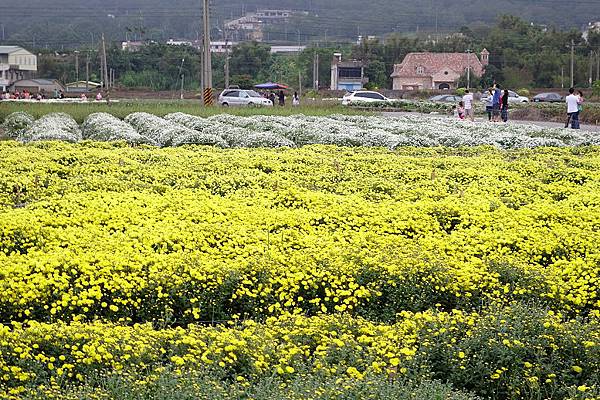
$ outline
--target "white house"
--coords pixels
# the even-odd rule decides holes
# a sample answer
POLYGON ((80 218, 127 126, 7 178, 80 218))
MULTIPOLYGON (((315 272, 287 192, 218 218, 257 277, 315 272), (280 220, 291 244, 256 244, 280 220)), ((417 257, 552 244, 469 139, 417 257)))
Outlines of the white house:
POLYGON ((33 77, 34 73, 37 72, 37 56, 26 50, 17 46, 0 46, 0 91, 5 91, 15 82, 24 79, 33 77))

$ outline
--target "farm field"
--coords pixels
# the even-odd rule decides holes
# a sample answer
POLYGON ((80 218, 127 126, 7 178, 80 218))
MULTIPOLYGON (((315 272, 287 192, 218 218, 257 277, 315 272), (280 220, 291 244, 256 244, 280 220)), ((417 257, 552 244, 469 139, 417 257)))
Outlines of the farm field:
POLYGON ((309 115, 198 115, 173 111, 156 114, 128 109, 126 113, 91 112, 75 117, 68 113, 13 113, 5 115, 1 128, 8 139, 0 145, 0 398, 111 399, 328 399, 332 398, 487 399, 588 399, 600 397, 600 140, 597 133, 521 125, 476 124, 411 116, 392 118, 343 114, 309 115))
POLYGON ((226 114, 215 115, 207 118, 178 112, 168 114, 163 117, 143 112, 136 112, 121 119, 109 113, 94 113, 87 116, 81 125, 67 113, 50 113, 37 119, 26 112, 16 112, 7 116, 2 125, 5 136, 26 143, 39 141, 56 140, 76 143, 85 140, 108 141, 124 141, 130 144, 144 144, 162 147, 177 147, 185 145, 205 145, 223 148, 271 148, 286 147, 293 148, 317 144, 347 147, 382 147, 393 149, 410 146, 427 147, 443 146, 452 147, 489 145, 505 149, 522 148, 600 145, 600 135, 589 131, 523 125, 480 123, 475 124, 452 119, 427 118, 422 115, 405 115, 394 118, 359 115, 334 114, 326 116, 309 116, 300 114, 288 116, 269 115, 237 116, 226 114))
POLYGON ((26 112, 38 118, 51 113, 60 112, 68 114, 75 119, 78 123, 82 123, 90 114, 102 112, 111 114, 121 119, 132 113, 144 112, 159 116, 163 116, 170 113, 181 112, 193 115, 207 117, 220 114, 226 112, 232 115, 248 116, 259 115, 285 115, 299 114, 325 116, 333 113, 354 114, 365 114, 359 110, 349 109, 336 104, 329 105, 321 104, 315 106, 307 104, 297 108, 285 107, 252 108, 244 107, 232 107, 225 110, 223 107, 204 107, 197 101, 187 100, 183 101, 175 100, 145 100, 122 100, 109 104, 105 102, 69 103, 44 103, 0 102, 0 123, 10 114, 16 112, 26 112))

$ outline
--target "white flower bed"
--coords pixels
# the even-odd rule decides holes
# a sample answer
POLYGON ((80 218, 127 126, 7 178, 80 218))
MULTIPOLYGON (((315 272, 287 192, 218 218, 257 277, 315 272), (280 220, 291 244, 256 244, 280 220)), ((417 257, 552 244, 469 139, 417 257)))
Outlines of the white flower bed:
POLYGON ((25 112, 16 112, 9 115, 5 120, 2 126, 5 131, 6 136, 10 138, 16 139, 24 134, 25 131, 34 123, 35 119, 29 114, 25 112))
MULTIPOLYGON (((531 125, 460 121, 452 118, 434 118, 417 115, 408 115, 395 118, 381 117, 334 115, 327 117, 317 117, 298 115, 289 117, 269 116, 240 117, 227 114, 204 118, 179 113, 171 114, 163 118, 144 113, 136 113, 128 116, 124 122, 106 114, 91 115, 84 125, 85 137, 95 140, 125 140, 136 143, 141 136, 147 142, 162 146, 175 146, 194 144, 224 147, 293 147, 317 144, 348 146, 386 147, 392 149, 403 146, 427 147, 436 146, 452 147, 490 145, 505 149, 516 148, 530 148, 544 146, 573 146, 600 145, 600 134, 585 131, 557 128, 547 128, 531 125)), ((77 124, 70 117, 63 114, 51 114, 33 123, 19 139, 25 141, 49 139, 76 141, 81 138, 77 124)), ((14 116, 12 120, 27 119, 23 116, 14 116)))
POLYGON ((63 113, 51 113, 37 120, 16 139, 24 142, 28 142, 54 140, 60 141, 75 142, 82 140, 82 135, 78 124, 70 115, 63 113))
POLYGON ((157 144, 150 140, 140 135, 130 124, 115 117, 107 113, 94 113, 87 117, 82 127, 83 138, 87 140, 102 141, 125 141, 134 144, 157 144))
POLYGON ((131 124, 141 136, 149 139, 153 142, 160 146, 171 146, 175 138, 193 134, 194 131, 176 123, 171 122, 151 114, 145 113, 134 113, 129 115, 125 118, 125 122, 131 124))
POLYGON ((219 136, 188 128, 185 126, 171 120, 164 119, 148 113, 134 113, 126 117, 125 121, 131 124, 137 131, 141 135, 149 139, 161 147, 178 146, 189 144, 207 145, 214 146, 227 147, 227 143, 219 136))

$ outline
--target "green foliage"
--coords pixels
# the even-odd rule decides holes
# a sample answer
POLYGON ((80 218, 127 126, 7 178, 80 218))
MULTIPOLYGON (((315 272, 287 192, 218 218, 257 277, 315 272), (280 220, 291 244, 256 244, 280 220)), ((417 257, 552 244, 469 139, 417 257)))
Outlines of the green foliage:
POLYGON ((596 96, 600 96, 600 80, 598 80, 593 83, 593 95, 596 96))
POLYGON ((230 85, 236 85, 240 87, 238 88, 245 89, 252 89, 257 82, 253 79, 251 75, 245 74, 243 75, 233 75, 230 79, 230 85))
POLYGON ((517 92, 520 96, 529 97, 531 95, 529 90, 526 88, 522 88, 517 91, 517 92))
POLYGON ((206 117, 224 113, 243 116, 262 115, 290 115, 301 114, 319 116, 335 114, 365 114, 360 111, 344 107, 338 104, 313 106, 307 105, 297 108, 286 107, 266 108, 257 108, 233 107, 226 109, 219 107, 206 108, 201 106, 199 101, 126 101, 108 104, 91 102, 86 104, 20 103, 3 103, 0 109, 0 124, 2 124, 8 116, 16 112, 25 112, 36 118, 55 112, 63 112, 69 114, 79 123, 83 123, 87 116, 93 113, 103 112, 108 113, 122 119, 128 115, 137 112, 145 112, 160 116, 177 112, 182 112, 193 115, 206 117))
POLYGON ((462 87, 456 89, 456 94, 460 96, 464 96, 466 92, 466 88, 462 87))
MULTIPOLYGON (((358 27, 369 34, 383 35, 400 30, 407 33, 422 32, 431 33, 436 31, 433 16, 434 7, 438 7, 441 29, 456 30, 469 23, 469 30, 465 30, 467 39, 478 37, 479 31, 473 21, 491 21, 503 13, 519 15, 525 20, 566 27, 581 26, 588 23, 591 15, 597 15, 597 3, 592 1, 572 2, 553 2, 551 7, 533 0, 502 0, 494 2, 487 0, 455 0, 446 8, 444 4, 433 4, 429 1, 409 0, 402 2, 402 13, 397 12, 398 0, 380 0, 369 3, 367 11, 362 0, 229 0, 225 2, 215 2, 211 11, 216 21, 239 17, 243 10, 250 11, 260 8, 307 10, 309 14, 292 18, 285 30, 282 26, 268 26, 264 33, 267 41, 306 42, 313 38, 325 41, 325 37, 332 40, 355 39, 358 27)), ((199 2, 192 0, 172 0, 168 4, 161 0, 133 0, 121 1, 88 0, 83 8, 80 0, 58 0, 53 3, 55 10, 48 10, 48 0, 29 0, 25 2, 13 2, 9 10, 3 13, 2 22, 5 26, 8 40, 31 45, 34 40, 37 46, 81 44, 96 47, 100 34, 104 32, 109 40, 122 41, 127 33, 131 39, 146 39, 158 41, 179 37, 197 38, 199 16, 201 12, 199 2)), ((214 37, 218 37, 219 33, 215 28, 214 37)))
POLYGON ((249 75, 254 76, 258 80, 264 80, 265 77, 257 74, 265 69, 270 63, 271 59, 270 46, 256 42, 246 42, 234 47, 231 56, 230 64, 231 70, 240 75, 249 75))
MULTIPOLYGON (((108 377, 89 377, 85 383, 79 386, 63 388, 59 392, 62 400, 90 400, 105 399, 136 400, 140 399, 153 400, 233 400, 244 399, 267 400, 292 400, 301 398, 308 400, 349 399, 361 399, 384 400, 393 399, 416 400, 477 400, 476 396, 453 389, 450 385, 435 381, 408 382, 404 380, 390 380, 379 377, 370 377, 364 380, 332 377, 314 373, 301 375, 289 380, 278 377, 269 377, 246 384, 225 379, 218 370, 208 368, 204 371, 191 371, 187 374, 183 375, 167 370, 153 374, 151 379, 136 372, 115 374, 108 377), (142 386, 136 380, 148 381, 142 386)), ((28 400, 49 400, 53 397, 40 388, 31 388, 22 398, 28 400)))
POLYGON ((120 84, 129 88, 145 88, 155 90, 164 90, 169 88, 169 83, 165 76, 161 75, 159 71, 145 70, 140 72, 128 71, 123 74, 120 79, 120 84))

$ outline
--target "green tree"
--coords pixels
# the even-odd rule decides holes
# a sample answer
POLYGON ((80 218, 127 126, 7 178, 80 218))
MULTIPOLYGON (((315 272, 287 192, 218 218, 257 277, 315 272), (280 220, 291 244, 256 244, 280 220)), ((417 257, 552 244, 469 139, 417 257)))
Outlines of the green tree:
POLYGON ((258 42, 245 42, 234 47, 232 53, 230 61, 230 69, 232 74, 239 75, 248 75, 257 80, 265 79, 265 73, 264 73, 271 63, 271 55, 269 46, 258 42))

